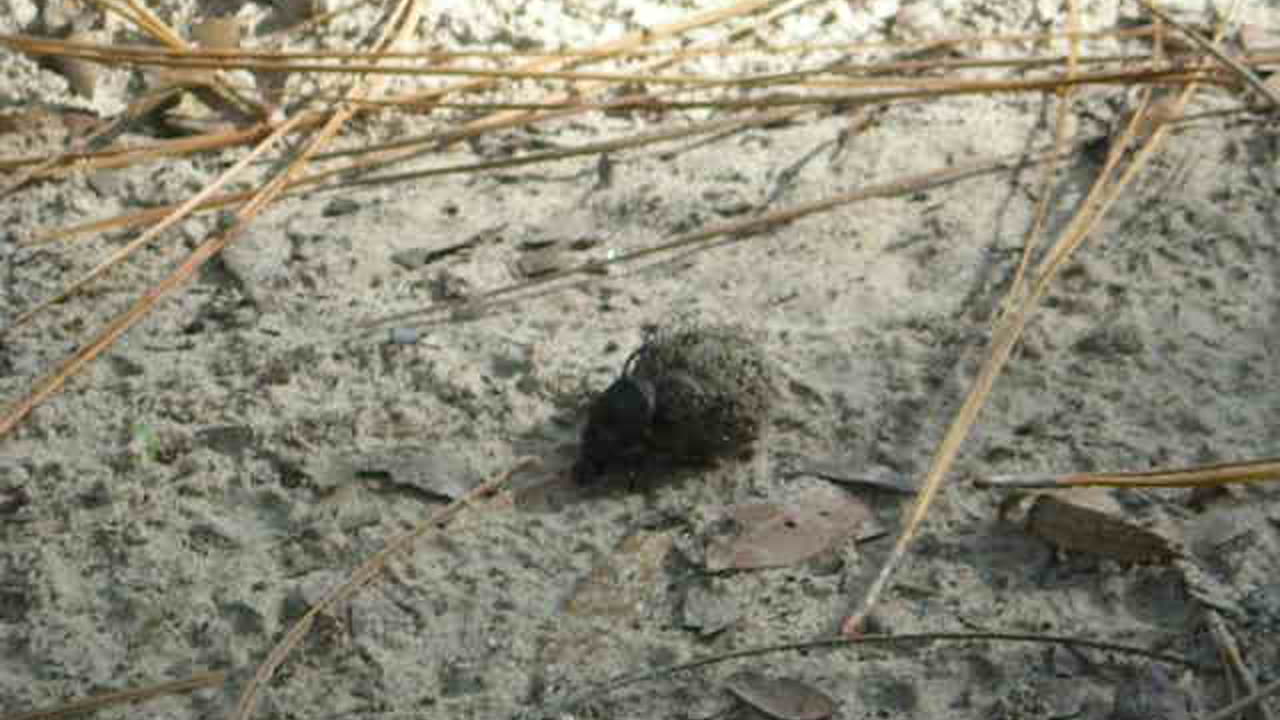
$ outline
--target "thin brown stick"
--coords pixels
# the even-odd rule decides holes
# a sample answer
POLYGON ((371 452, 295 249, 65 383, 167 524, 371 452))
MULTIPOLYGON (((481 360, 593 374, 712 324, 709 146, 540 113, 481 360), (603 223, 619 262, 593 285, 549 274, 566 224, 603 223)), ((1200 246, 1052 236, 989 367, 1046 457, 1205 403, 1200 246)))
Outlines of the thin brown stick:
MULTIPOLYGON (((1044 43, 1063 38, 1070 40, 1147 37, 1157 33, 1153 26, 1089 31, 970 34, 927 37, 909 42, 899 40, 861 43, 807 43, 744 47, 740 45, 707 45, 696 48, 635 47, 611 53, 610 57, 627 59, 678 54, 683 57, 799 54, 825 52, 856 52, 883 49, 907 51, 944 45, 1032 43, 1044 43)), ((83 58, 141 62, 167 58, 244 58, 278 60, 325 60, 342 61, 368 59, 370 53, 363 51, 321 50, 279 50, 246 47, 233 49, 192 47, 179 49, 142 45, 110 44, 49 38, 37 35, 0 33, 0 43, 23 52, 83 58)), ((599 51, 592 49, 559 48, 492 51, 478 50, 443 50, 389 52, 378 55, 384 59, 433 61, 468 59, 503 60, 524 58, 567 59, 599 56, 599 51)), ((870 71, 1019 66, 1029 63, 1059 63, 1064 57, 1031 57, 994 59, 956 58, 891 61, 860 66, 870 71)), ((1081 62, 1128 62, 1142 59, 1134 56, 1081 56, 1081 62)), ((339 10, 349 11, 354 5, 339 10)))
POLYGON ((296 116, 274 131, 248 154, 235 163, 214 181, 180 204, 169 214, 136 238, 114 252, 95 267, 67 286, 56 296, 28 310, 17 317, 12 324, 16 327, 24 324, 41 311, 68 298, 85 285, 117 265, 156 237, 162 232, 188 216, 268 150, 274 147, 276 142, 293 130, 302 117, 296 116))
POLYGON ((824 648, 848 648, 858 645, 893 645, 936 641, 965 642, 993 641, 1055 644, 1092 649, 1142 657, 1164 663, 1199 669, 1206 669, 1190 659, 1151 651, 1144 648, 1078 637, 996 632, 928 632, 893 635, 863 635, 855 637, 839 636, 751 648, 716 654, 654 670, 626 675, 602 683, 597 687, 569 698, 541 711, 543 717, 558 717, 571 711, 577 706, 625 687, 700 668, 746 658, 779 653, 824 648))
MULTIPOLYGON (((67 162, 69 158, 86 151, 98 139, 115 133, 162 102, 169 95, 176 92, 176 88, 166 88, 146 94, 132 104, 120 118, 102 123, 78 141, 74 151, 61 153, 45 160, 33 168, 23 171, 0 188, 0 198, 13 193, 53 167, 67 162)), ((107 12, 115 12, 157 38, 172 50, 181 51, 189 50, 189 46, 175 33, 143 6, 138 5, 134 0, 127 0, 130 8, 123 8, 105 0, 91 0, 107 12)), ((219 78, 215 78, 212 88, 234 100, 242 100, 239 95, 219 78)))
POLYGON ((1232 703, 1207 716, 1202 720, 1227 720, 1274 694, 1280 693, 1280 679, 1277 679, 1238 701, 1232 703))
MULTIPOLYGON (((666 242, 632 251, 609 260, 588 262, 484 293, 466 306, 466 315, 486 312, 504 298, 515 293, 548 285, 572 275, 594 274, 607 267, 627 263, 690 247, 717 237, 747 237, 807 216, 864 200, 913 192, 1017 165, 1040 162, 1053 157, 1052 151, 1030 155, 1016 153, 923 173, 868 186, 828 198, 769 213, 758 217, 724 223, 676 237, 666 242)), ((445 303, 374 319, 362 324, 357 337, 393 325, 422 323, 437 315, 457 311, 457 305, 445 303)))
MULTIPOLYGON (((875 580, 867 592, 860 609, 844 622, 842 630, 846 635, 856 635, 878 601, 895 569, 902 561, 959 451, 960 446, 972 428, 998 374, 1002 370, 1033 311, 1060 270, 1083 244, 1122 192, 1146 164, 1168 134, 1168 128, 1161 123, 1146 139, 1127 166, 1112 183, 1127 148, 1139 137, 1137 131, 1147 114, 1149 97, 1144 97, 1141 105, 1112 149, 1106 163, 1081 206, 1039 267, 1038 276, 1030 294, 1018 304, 1016 310, 997 325, 986 358, 961 408, 956 414, 934 456, 905 526, 875 580)), ((1196 86, 1188 85, 1181 93, 1173 113, 1180 115, 1196 86)))
MULTIPOLYGON (((543 70, 531 67, 513 69, 473 68, 375 63, 332 62, 318 63, 305 61, 314 58, 368 59, 370 55, 358 53, 261 53, 239 49, 197 50, 183 49, 166 51, 154 48, 131 48, 18 35, 0 35, 0 42, 33 55, 53 55, 112 65, 120 64, 187 69, 241 70, 290 73, 395 74, 409 76, 424 76, 624 82, 683 85, 745 87, 798 82, 807 77, 820 74, 850 74, 882 76, 889 72, 947 69, 1015 67, 1057 64, 1064 59, 1059 56, 1036 58, 899 61, 848 66, 832 65, 768 75, 724 78, 615 72, 590 72, 563 70, 543 70)), ((551 60, 598 60, 621 53, 593 50, 574 53, 555 53, 547 55, 551 60)), ((1144 56, 1120 55, 1087 59, 1093 63, 1112 63, 1148 59, 1144 56)), ((441 53, 411 53, 388 56, 396 59, 439 60, 441 53)), ((868 83, 879 84, 910 81, 906 78, 882 78, 867 78, 868 83)), ((664 53, 678 56, 695 55, 696 49, 664 53)), ((1080 65, 1081 59, 1068 57, 1069 64, 1080 65)))
POLYGON ((200 689, 215 687, 225 683, 228 673, 224 671, 209 671, 186 678, 144 687, 103 693, 73 701, 51 708, 22 712, 10 715, 0 716, 0 720, 59 720, 88 713, 111 706, 129 703, 135 703, 159 697, 184 693, 200 689))
POLYGON ((1137 472, 1100 472, 1053 474, 1021 474, 999 475, 979 479, 974 482, 979 487, 999 489, 1063 488, 1097 486, 1124 488, 1171 488, 1216 487, 1231 484, 1280 480, 1280 459, 1262 459, 1250 461, 1221 463, 1174 469, 1165 469, 1137 472))
MULTIPOLYGON (((678 102, 646 96, 639 106, 656 111, 704 108, 732 109, 737 108, 884 102, 933 98, 948 94, 1015 92, 1062 89, 1071 84, 1109 83, 1213 81, 1212 77, 1188 75, 1181 66, 1167 65, 1143 70, 1128 70, 1014 81, 960 81, 881 78, 855 81, 809 82, 809 86, 875 88, 895 85, 920 88, 878 93, 768 95, 733 101, 714 99, 678 102)), ((37 168, 28 170, 20 180, 12 181, 4 192, 10 192, 31 178, 55 176, 70 171, 65 169, 54 171, 54 167, 80 166, 86 159, 110 157, 117 158, 83 164, 89 168, 119 167, 138 160, 178 153, 232 146, 256 138, 254 132, 241 130, 193 139, 156 143, 151 149, 87 151, 88 139, 76 149, 51 158, 24 158, 0 160, 0 168, 15 168, 37 163, 37 168)), ((440 106, 464 109, 510 109, 512 113, 536 110, 555 112, 582 112, 627 107, 617 99, 595 104, 574 96, 557 99, 523 103, 451 103, 440 106)), ((365 110, 373 107, 400 107, 423 100, 421 94, 359 102, 365 110)), ((103 129, 117 130, 120 124, 137 118, 156 102, 158 98, 139 107, 131 107, 125 117, 103 129)), ((549 119, 522 116, 507 119, 507 126, 549 119)), ((323 121, 319 116, 311 116, 301 127, 310 127, 323 121)), ((729 84, 741 85, 756 82, 750 79, 738 79, 729 84)), ((480 129, 455 130, 476 135, 480 129)), ((95 138, 105 133, 99 130, 90 137, 95 138)))
MULTIPOLYGON (((150 64, 187 69, 243 69, 261 71, 441 77, 463 77, 487 80, 551 80, 621 84, 673 85, 697 88, 724 87, 759 87, 799 82, 808 76, 830 73, 827 68, 819 68, 782 75, 713 77, 685 75, 657 75, 642 73, 580 71, 576 70, 494 69, 447 67, 384 66, 376 64, 337 65, 296 63, 288 65, 271 62, 242 61, 233 63, 196 59, 175 59, 150 64)), ((834 80, 811 83, 816 87, 869 87, 902 86, 965 92, 1009 91, 1028 89, 1042 89, 1068 82, 1060 77, 1015 81, 960 80, 941 78, 878 77, 858 79, 834 80)), ((1191 79, 1185 67, 1173 64, 1142 71, 1100 71, 1080 74, 1074 83, 1129 83, 1136 79, 1172 78, 1186 81, 1191 79)), ((445 90, 431 90, 424 95, 432 98, 441 92, 476 91, 477 87, 452 87, 445 90)), ((400 103, 421 102, 424 96, 400 98, 400 103)), ((1212 79, 1208 72, 1204 71, 1205 76, 1196 78, 1203 81, 1212 79)))
MULTIPOLYGON (((594 48, 585 56, 564 64, 569 67, 576 67, 584 62, 609 58, 633 48, 654 42, 661 38, 674 36, 696 28, 723 21, 728 18, 758 11, 776 4, 779 0, 742 0, 727 7, 703 12, 663 25, 628 34, 619 39, 605 43, 594 48)), ((491 86, 494 80, 476 80, 439 90, 428 91, 407 99, 413 102, 427 105, 451 92, 469 92, 491 86)), ((474 131, 508 123, 513 120, 530 116, 519 111, 510 111, 496 114, 468 123, 464 129, 474 131)), ((520 71, 535 71, 564 61, 554 60, 538 61, 521 66, 520 71)), ((572 99, 570 95, 564 94, 558 99, 567 100, 572 99)))
MULTIPOLYGON (((1069 122, 1072 98, 1076 88, 1072 86, 1066 86, 1057 91, 1056 115, 1054 130, 1055 146, 1059 159, 1044 166, 1040 184, 1040 196, 1037 201, 1034 218, 1025 243, 1020 261, 1006 296, 1005 308, 1011 307, 1026 296, 1026 275, 1048 218, 1051 195, 1051 180, 1061 161, 1067 140, 1066 131, 1069 122)), ((1076 0, 1069 0, 1067 18, 1069 43, 1067 57, 1066 76, 1075 77, 1079 67, 1079 42, 1078 37, 1079 19, 1078 6, 1076 0)))
MULTIPOLYGON (((214 183, 183 203, 151 209, 130 215, 63 230, 58 235, 36 238, 31 244, 69 237, 74 233, 110 229, 123 219, 134 224, 155 221, 159 222, 51 298, 23 312, 8 326, 0 329, 0 337, 28 323, 41 312, 69 297, 152 239, 157 234, 193 211, 210 209, 246 200, 253 195, 249 191, 218 196, 212 194, 245 166, 264 151, 269 143, 265 143, 227 171, 214 183)), ((762 113, 745 118, 726 118, 679 129, 655 132, 566 150, 559 150, 484 163, 472 163, 388 176, 380 176, 348 182, 345 186, 391 182, 441 175, 497 169, 586 155, 592 155, 701 134, 776 122, 804 111, 802 107, 762 113)), ((352 172, 349 166, 294 179, 288 187, 297 188, 338 174, 352 172)), ((289 132, 296 128, 302 117, 297 116, 280 131, 289 132)))
MULTIPOLYGON (((178 287, 205 262, 223 248, 232 239, 229 234, 208 240, 194 251, 182 265, 144 295, 126 312, 115 319, 95 338, 66 361, 48 377, 41 381, 31 393, 0 418, 0 438, 7 434, 38 405, 62 388, 64 384, 148 313, 159 300, 178 287)), ((288 133, 292 127, 289 121, 276 129, 262 144, 269 146, 288 133)))
MULTIPOLYGON (((1252 694, 1258 692, 1258 685, 1254 675, 1245 662, 1236 640, 1224 620, 1220 611, 1204 604, 1202 608, 1212 635, 1226 663, 1242 683, 1247 694, 1252 694)), ((1275 720, 1267 704, 1259 704, 1257 709, 1263 720, 1275 720)))
MULTIPOLYGON (((1080 208, 1038 268, 1038 274, 1030 293, 1007 315, 1001 317, 993 333, 986 357, 960 409, 955 415, 935 453, 904 528, 876 578, 868 590, 858 611, 848 618, 841 629, 847 635, 856 635, 879 600, 893 573, 903 560, 962 445, 974 425, 999 374, 1008 360, 1027 323, 1052 282, 1067 261, 1084 243, 1115 200, 1165 137, 1168 128, 1159 127, 1136 154, 1126 171, 1113 183, 1125 148, 1134 140, 1139 124, 1147 110, 1145 100, 1117 143, 1080 208)), ((1184 92, 1180 109, 1191 89, 1190 85, 1184 92)))
MULTIPOLYGON (((183 284, 204 264, 237 238, 266 206, 277 198, 288 186, 294 175, 301 171, 315 154, 335 135, 356 110, 348 106, 335 112, 293 161, 255 193, 236 215, 233 224, 221 234, 210 237, 193 250, 186 261, 150 290, 124 313, 116 318, 86 347, 76 353, 31 393, 0 419, 0 438, 7 434, 38 405, 57 391, 76 373, 100 354, 149 312, 162 297, 183 284)), ((402 0, 391 16, 395 20, 390 26, 398 38, 411 23, 406 19, 416 17, 417 4, 411 0, 402 0)), ((271 143, 304 117, 297 115, 276 129, 268 139, 271 143)), ((357 97, 383 80, 375 77, 369 88, 352 90, 353 95, 357 97)), ((391 42, 385 32, 379 48, 391 42)))
POLYGON ((1245 83, 1268 100, 1274 109, 1280 110, 1280 94, 1269 86, 1247 67, 1225 53, 1217 43, 1205 37, 1162 10, 1149 0, 1139 0, 1146 10, 1164 22, 1175 27, 1196 45, 1210 54, 1229 69, 1243 79, 1245 83))
POLYGON ((254 712, 261 689, 308 632, 316 617, 349 598, 376 578, 393 556, 409 550, 416 541, 431 531, 440 529, 456 514, 479 499, 493 494, 511 479, 519 471, 534 464, 536 460, 530 457, 518 459, 511 468, 480 485, 435 513, 421 524, 391 540, 384 548, 360 565, 343 584, 328 593, 307 611, 274 647, 258 668, 239 698, 232 720, 246 720, 254 712))
MULTIPOLYGON (((531 160, 526 155, 499 161, 454 165, 442 170, 422 171, 428 175, 470 172, 485 169, 497 169, 604 152, 613 152, 650 143, 676 139, 784 118, 807 109, 803 108, 789 108, 741 118, 718 119, 671 130, 660 131, 540 154, 531 160)), ((125 228, 157 221, 176 208, 173 204, 82 224, 38 235, 29 244, 37 244, 102 231, 125 228)), ((289 187, 294 193, 333 177, 358 171, 366 171, 401 161, 413 155, 369 159, 341 167, 310 174, 291 181, 289 187)), ((416 155, 422 146, 443 142, 454 142, 475 133, 463 130, 450 130, 382 146, 393 149, 407 146, 416 155)), ((199 204, 198 209, 204 211, 240 204, 248 199, 253 193, 246 191, 217 196, 199 204)), ((338 157, 346 153, 327 153, 326 157, 338 157)))
MULTIPOLYGON (((38 166, 29 177, 42 179, 68 175, 81 170, 99 170, 126 167, 144 161, 242 145, 260 141, 270 129, 262 124, 248 128, 236 129, 149 143, 132 147, 116 147, 100 150, 90 150, 80 142, 79 149, 65 152, 51 157, 37 156, 0 159, 0 171, 14 170, 28 166, 38 166)), ((116 126, 115 122, 108 122, 104 125, 116 126)), ((85 142, 92 144, 92 138, 87 138, 85 142)), ((296 127, 306 127, 305 122, 296 127)))

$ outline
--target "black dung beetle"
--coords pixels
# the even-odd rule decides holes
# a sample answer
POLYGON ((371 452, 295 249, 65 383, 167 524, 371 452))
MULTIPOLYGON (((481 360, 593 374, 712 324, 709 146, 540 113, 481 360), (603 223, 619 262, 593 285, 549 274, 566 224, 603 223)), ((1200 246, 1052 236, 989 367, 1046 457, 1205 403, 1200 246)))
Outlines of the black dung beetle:
POLYGON ((646 379, 630 376, 624 372, 591 405, 588 422, 583 434, 581 453, 574 470, 575 480, 585 485, 608 470, 609 466, 631 461, 641 456, 647 448, 656 409, 656 402, 653 384, 646 379))

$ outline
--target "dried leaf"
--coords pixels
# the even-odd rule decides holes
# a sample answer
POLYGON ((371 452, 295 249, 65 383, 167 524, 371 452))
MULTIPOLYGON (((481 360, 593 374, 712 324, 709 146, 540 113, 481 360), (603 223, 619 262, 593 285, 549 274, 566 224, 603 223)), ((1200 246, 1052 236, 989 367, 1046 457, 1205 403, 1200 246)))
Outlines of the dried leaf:
POLYGON ((1101 487, 1066 489, 1014 495, 1001 506, 1002 519, 1017 525, 1063 549, 1086 552, 1125 562, 1164 562, 1181 555, 1180 547, 1166 534, 1140 524, 1126 514, 1116 501, 1101 487))
POLYGON ((752 671, 745 671, 734 676, 727 682, 726 689, 738 699, 769 717, 779 720, 822 720, 831 716, 835 709, 835 702, 829 696, 810 685, 791 678, 771 678, 752 671))
POLYGON ((767 503, 749 503, 736 506, 729 513, 741 531, 735 536, 712 543, 706 553, 706 565, 710 571, 784 566, 800 562, 840 543, 873 519, 869 510, 859 501, 839 489, 830 487, 815 487, 801 494, 789 504, 767 503))

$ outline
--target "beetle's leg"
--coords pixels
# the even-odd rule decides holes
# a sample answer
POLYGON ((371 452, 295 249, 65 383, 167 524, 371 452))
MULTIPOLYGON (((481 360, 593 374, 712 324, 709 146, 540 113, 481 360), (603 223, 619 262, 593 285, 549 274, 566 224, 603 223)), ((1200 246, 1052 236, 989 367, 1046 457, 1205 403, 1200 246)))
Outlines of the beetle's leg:
POLYGON ((631 373, 635 361, 642 352, 646 350, 648 346, 648 342, 646 341, 630 353, 624 363, 622 370, 622 374, 625 376, 631 373))

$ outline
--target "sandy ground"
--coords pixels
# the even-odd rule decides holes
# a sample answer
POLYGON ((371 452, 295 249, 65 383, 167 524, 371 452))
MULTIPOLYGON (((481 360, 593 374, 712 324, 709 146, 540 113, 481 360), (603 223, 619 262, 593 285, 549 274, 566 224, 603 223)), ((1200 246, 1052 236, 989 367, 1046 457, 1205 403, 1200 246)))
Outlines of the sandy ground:
MULTIPOLYGON (((1014 273, 1040 191, 1035 167, 847 207, 735 243, 643 269, 635 265, 486 314, 357 333, 363 322, 515 283, 534 249, 552 243, 571 264, 629 252, 704 226, 1044 143, 1046 103, 1031 95, 961 98, 834 114, 616 154, 606 174, 593 158, 301 196, 280 201, 228 255, 155 311, 0 444, 0 496, 30 498, 0 510, 0 715, 215 669, 235 670, 228 686, 101 713, 101 717, 224 717, 246 677, 302 611, 393 538, 443 505, 430 491, 452 482, 466 488, 533 455, 542 466, 516 476, 514 490, 427 539, 313 631, 269 687, 258 717, 499 718, 531 714, 609 678, 721 652, 830 634, 855 606, 887 555, 907 498, 850 488, 886 533, 864 532, 805 563, 776 569, 708 573, 703 554, 734 502, 787 499, 831 483, 797 471, 816 465, 918 479, 981 361, 1000 300, 1014 273), (612 379, 647 326, 680 314, 751 324, 777 367, 779 394, 766 448, 751 461, 685 470, 667 481, 581 490, 567 481, 588 399, 612 379)), ((1219 664, 1203 613, 1174 569, 1063 553, 996 518, 1000 498, 969 483, 978 474, 1161 467, 1274 455, 1279 439, 1276 336, 1280 174, 1274 130, 1235 117, 1181 127, 1051 293, 995 393, 907 563, 873 619, 878 631, 993 630, 1101 638, 1219 664)), ((833 697, 840 718, 1186 718, 1223 705, 1234 696, 1224 676, 1102 652, 1073 653, 1053 645, 974 642, 815 650, 753 657, 631 686, 576 709, 574 717, 701 718, 741 716, 723 683, 742 669, 804 681, 833 697)), ((1280 678, 1280 489, 1262 486, 1224 493, 1140 492, 1118 498, 1131 517, 1172 525, 1221 594, 1222 615, 1261 682, 1280 678)), ((22 247, 33 233, 187 197, 226 165, 227 157, 178 159, 32 186, 0 203, 1 326, 132 237, 114 232, 76 244, 22 247)), ((0 396, 8 407, 214 227, 205 216, 33 324, 0 339, 0 396)), ((555 11, 536 3, 437 7, 422 26, 439 44, 475 49, 586 43, 685 15, 687 7, 646 5, 555 11)), ((596 116, 495 135, 413 163, 415 170, 603 140, 706 118, 689 114, 596 116)), ((59 73, 4 53, 0 110, 73 106, 114 113, 137 75, 108 72, 92 102, 72 97, 59 73)), ((816 6, 771 27, 779 41, 891 40, 896 2, 856 10, 816 6)), ((930 17, 937 34, 1042 30, 1059 25, 1056 3, 964 2, 930 17)), ((1060 230, 1100 167, 1097 154, 1078 153, 1054 179, 1052 227, 1060 230)), ((1077 105, 1081 135, 1099 134, 1124 106, 1122 89, 1085 89, 1077 105)), ((5 158, 44 152, 63 143, 54 126, 0 136, 5 158)), ((425 118, 356 123, 350 145, 434 128, 425 118)), ((0 31, 31 29, 37 8, 25 0, 0 0, 0 31)), ((339 41, 358 42, 378 18, 371 10, 340 21, 339 41)), ((1121 11, 1113 2, 1084 3, 1091 27, 1112 27, 1121 11)), ((174 26, 187 27, 195 3, 157 3, 174 26)), ((1209 91, 1193 102, 1195 111, 1232 107, 1234 99, 1209 91)), ((742 72, 734 63, 703 59, 701 72, 742 72)), ((759 62, 751 71, 778 70, 808 60, 759 62)), ((1280 25, 1274 6, 1248 10, 1280 25)), ((1114 52, 1137 47, 1109 41, 1091 47, 1114 52)))

